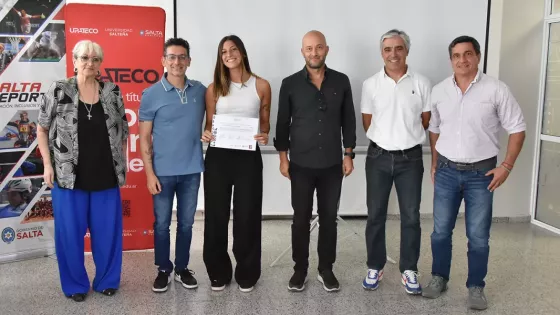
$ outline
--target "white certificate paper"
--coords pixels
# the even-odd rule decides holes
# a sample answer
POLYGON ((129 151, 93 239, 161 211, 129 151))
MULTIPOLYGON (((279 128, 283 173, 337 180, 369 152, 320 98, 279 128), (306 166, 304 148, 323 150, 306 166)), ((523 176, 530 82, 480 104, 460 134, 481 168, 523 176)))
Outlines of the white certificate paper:
POLYGON ((249 118, 225 115, 213 115, 212 132, 215 140, 210 143, 210 147, 217 147, 222 148, 255 151, 256 149, 256 140, 253 138, 258 134, 259 118, 249 118))

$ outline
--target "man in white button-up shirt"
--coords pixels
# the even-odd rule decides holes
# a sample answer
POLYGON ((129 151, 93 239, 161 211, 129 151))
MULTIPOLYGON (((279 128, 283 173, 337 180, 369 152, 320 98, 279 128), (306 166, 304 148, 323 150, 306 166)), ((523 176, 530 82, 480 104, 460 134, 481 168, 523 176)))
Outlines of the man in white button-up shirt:
POLYGON ((429 128, 432 153, 432 168, 431 173, 434 184, 434 230, 431 237, 433 261, 432 270, 432 279, 423 292, 424 297, 435 298, 446 290, 450 272, 452 249, 452 234, 461 202, 465 200, 465 215, 468 244, 468 276, 466 284, 469 290, 468 306, 473 309, 487 309, 487 301, 483 291, 486 277, 489 253, 489 241, 492 212, 493 192, 505 181, 512 170, 524 140, 526 126, 520 107, 506 85, 502 82, 479 71, 478 66, 480 59, 480 46, 476 39, 466 36, 462 36, 455 39, 449 46, 449 52, 454 74, 434 87, 432 94, 432 115, 429 128), (505 160, 496 167, 499 150, 498 133, 501 126, 510 134, 505 160))
POLYGON ((421 198, 421 187, 424 170, 422 158, 422 145, 426 139, 425 129, 428 125, 430 118, 430 98, 431 86, 429 80, 420 74, 411 71, 405 61, 410 49, 410 40, 407 34, 398 30, 391 30, 382 36, 380 42, 381 52, 385 67, 364 82, 362 92, 361 107, 364 128, 370 141, 366 163, 367 196, 368 216, 366 231, 367 260, 368 272, 362 284, 365 289, 376 290, 383 275, 383 270, 386 260, 385 227, 389 196, 394 182, 396 187, 401 217, 401 242, 399 267, 402 274, 402 282, 408 294, 421 294, 421 287, 418 281, 417 262, 419 257, 421 232, 419 211, 421 198))

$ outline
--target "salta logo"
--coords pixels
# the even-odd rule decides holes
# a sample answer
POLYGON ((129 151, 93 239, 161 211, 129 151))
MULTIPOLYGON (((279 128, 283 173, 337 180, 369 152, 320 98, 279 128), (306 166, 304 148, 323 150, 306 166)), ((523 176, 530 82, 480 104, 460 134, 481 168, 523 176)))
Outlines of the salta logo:
POLYGON ((152 30, 140 30, 140 35, 146 37, 156 37, 161 38, 163 37, 163 33, 162 31, 152 30))
POLYGON ((2 241, 7 244, 8 244, 12 243, 15 239, 16 235, 15 231, 10 227, 7 227, 3 229, 1 235, 2 241))

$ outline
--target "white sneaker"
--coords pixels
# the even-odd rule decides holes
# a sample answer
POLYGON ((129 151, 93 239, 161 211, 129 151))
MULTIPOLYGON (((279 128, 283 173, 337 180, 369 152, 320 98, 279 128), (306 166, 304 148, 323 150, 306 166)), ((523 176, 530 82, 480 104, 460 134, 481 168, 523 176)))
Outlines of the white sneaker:
POLYGON ((364 289, 369 290, 375 290, 378 288, 379 284, 383 277, 383 270, 368 269, 368 271, 367 275, 363 281, 362 285, 364 289))
POLYGON ((248 293, 252 291, 253 291, 254 287, 255 286, 252 286, 247 288, 243 288, 240 286, 239 285, 239 290, 244 293, 248 293))
POLYGON ((420 284, 418 280, 418 271, 406 270, 402 274, 402 283, 405 287, 405 290, 408 294, 417 295, 422 293, 422 289, 420 284))

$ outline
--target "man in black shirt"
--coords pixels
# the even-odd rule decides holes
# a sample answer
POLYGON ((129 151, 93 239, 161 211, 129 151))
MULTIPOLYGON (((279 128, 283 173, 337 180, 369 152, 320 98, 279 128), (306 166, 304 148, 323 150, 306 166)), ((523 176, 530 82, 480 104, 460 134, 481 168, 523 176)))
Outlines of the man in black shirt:
POLYGON ((301 51, 307 65, 300 71, 284 79, 280 90, 275 145, 280 155, 280 170, 283 175, 291 180, 291 195, 294 212, 292 228, 292 240, 294 267, 294 274, 290 280, 288 289, 292 291, 304 291, 308 266, 310 227, 313 205, 313 193, 317 190, 319 225, 319 233, 318 252, 319 256, 318 279, 327 291, 339 291, 339 283, 332 271, 336 256, 337 222, 337 213, 343 175, 348 176, 353 170, 354 149, 356 140, 356 122, 350 82, 346 75, 326 67, 325 60, 329 50, 324 35, 317 31, 310 31, 303 38, 301 51), (345 149, 343 158, 341 141, 345 149), (287 156, 289 150, 291 162, 287 156))

